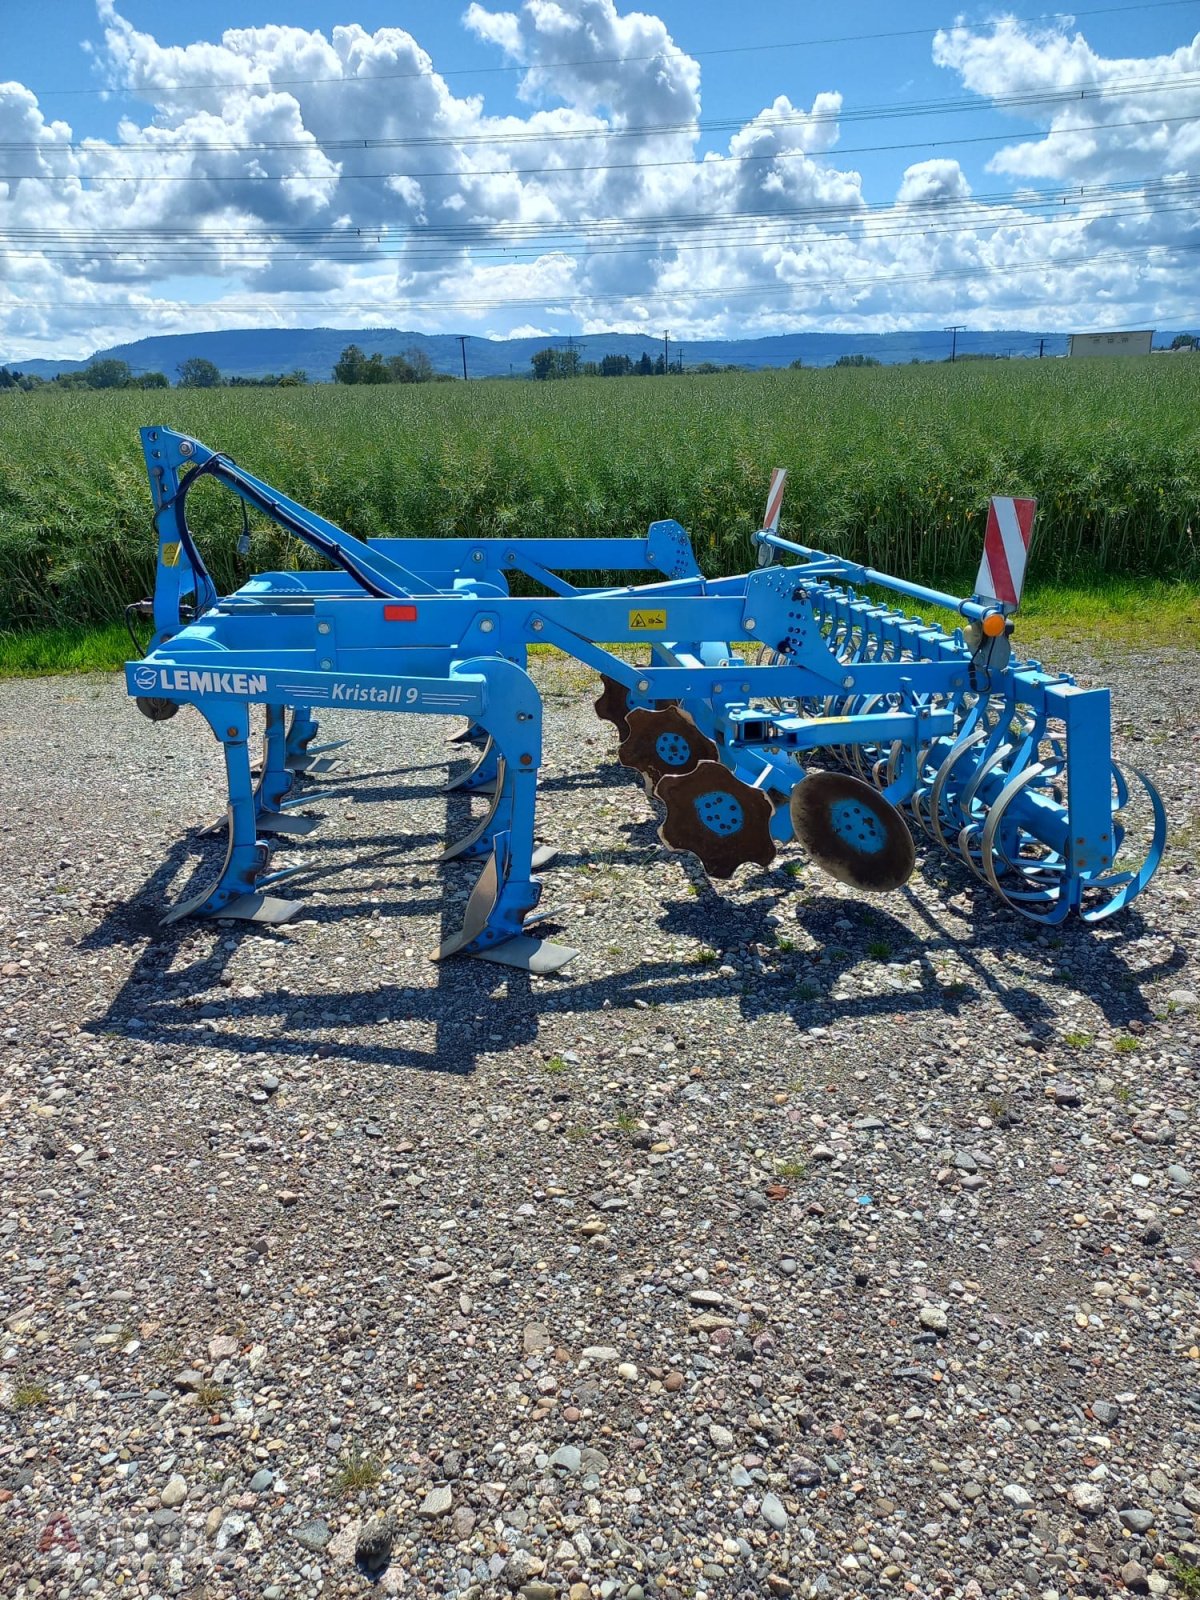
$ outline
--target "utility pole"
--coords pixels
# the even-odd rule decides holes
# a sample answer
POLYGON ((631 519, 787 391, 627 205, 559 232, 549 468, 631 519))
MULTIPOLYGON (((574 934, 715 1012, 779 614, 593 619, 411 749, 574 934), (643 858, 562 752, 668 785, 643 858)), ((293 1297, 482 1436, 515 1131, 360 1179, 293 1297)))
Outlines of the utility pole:
POLYGON ((463 376, 464 380, 468 379, 467 361, 466 352, 466 338, 469 336, 459 335, 462 356, 463 376))
POLYGON ((952 333, 952 349, 950 359, 951 363, 954 363, 956 359, 956 347, 957 331, 965 331, 965 325, 953 325, 945 327, 943 331, 948 331, 952 333))
POLYGON ((1039 350, 1038 355, 1040 359, 1044 357, 1044 337, 1039 340, 1039 350))
POLYGON ((669 330, 664 331, 664 375, 669 375, 669 330))

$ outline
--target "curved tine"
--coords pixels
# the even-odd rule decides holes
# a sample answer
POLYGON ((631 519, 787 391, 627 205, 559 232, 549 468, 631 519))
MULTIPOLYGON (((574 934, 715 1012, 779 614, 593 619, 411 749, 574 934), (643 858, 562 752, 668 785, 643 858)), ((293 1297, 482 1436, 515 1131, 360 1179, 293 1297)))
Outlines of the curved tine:
POLYGON ((437 858, 439 862, 450 861, 468 853, 484 836, 492 825, 502 802, 507 798, 504 791, 505 779, 505 763, 502 757, 497 761, 497 775, 494 789, 490 797, 490 801, 481 819, 464 836, 447 846, 437 858))
MULTIPOLYGON (((1127 906, 1147 885, 1160 864, 1166 844, 1168 822, 1164 805, 1157 789, 1144 772, 1134 767, 1133 772, 1147 794, 1153 810, 1154 826, 1151 843, 1141 865, 1136 872, 1120 885, 1110 899, 1098 909, 1080 912, 1083 921, 1093 923, 1102 920, 1127 906)), ((1083 887, 1103 890, 1107 886, 1104 879, 1088 884, 1083 887)))
POLYGON ((1128 804, 1129 794, 1129 788, 1123 772, 1115 759, 1111 764, 1113 772, 1113 779, 1116 792, 1113 808, 1114 814, 1122 809, 1128 804))
POLYGON ((1015 748, 1006 740, 1007 724, 1013 719, 1004 717, 1003 709, 987 730, 986 744, 975 763, 975 770, 954 798, 960 826, 964 826, 973 819, 974 797, 983 778, 1015 748))
POLYGON ((852 747, 854 753, 854 772, 862 781, 875 787, 872 773, 877 760, 877 746, 864 746, 856 745, 852 747))
MULTIPOLYGON (((995 841, 1004 815, 1016 795, 1043 775, 1045 770, 1041 763, 1036 763, 1011 778, 989 811, 983 830, 981 844, 984 876, 993 889, 1006 904, 1030 920, 1046 923, 1056 923, 1063 920, 1071 909, 1071 898, 1064 891, 1068 883, 1065 862, 1055 887, 1011 892, 1000 882, 995 863, 995 841), (1031 908, 1040 904, 1049 908, 1044 914, 1031 908)), ((1006 863, 1028 881, 1028 875, 1015 863, 1005 856, 1006 863)))
POLYGON ((986 883, 990 882, 981 866, 981 851, 975 848, 978 844, 977 836, 980 832, 980 823, 974 819, 960 830, 957 840, 958 853, 967 866, 980 881, 986 883))
POLYGON ((895 741, 887 756, 877 762, 874 771, 875 780, 882 793, 891 803, 899 808, 910 806, 914 795, 920 786, 919 767, 906 770, 901 758, 904 748, 902 741, 895 741))
MULTIPOLYGON (((973 815, 974 800, 979 787, 987 775, 1009 755, 1013 752, 1014 747, 1008 744, 1001 744, 985 756, 978 764, 974 773, 957 797, 957 803, 963 815, 969 818, 973 815)), ((1008 776, 1014 775, 1010 769, 1008 776)), ((1023 770, 1023 766, 1016 769, 1023 770)))
MULTIPOLYGON (((488 765, 496 756, 496 747, 492 737, 489 733, 487 738, 472 766, 465 772, 447 782, 443 792, 452 793, 470 787, 475 787, 472 782, 488 765)), ((484 778, 481 782, 491 781, 484 778)))
MULTIPOLYGON (((867 782, 874 783, 873 772, 874 759, 877 759, 878 746, 852 745, 848 747, 851 754, 851 763, 857 775, 867 782), (869 752, 876 752, 876 757, 872 756, 869 752)), ((858 702, 852 714, 860 716, 870 714, 885 698, 881 693, 858 697, 858 702)))
POLYGON ((912 813, 915 819, 929 838, 936 839, 929 811, 932 787, 932 779, 924 776, 929 765, 930 755, 933 748, 932 744, 923 749, 919 754, 917 765, 918 778, 909 802, 912 813))
POLYGON ((858 744, 851 744, 849 748, 851 763, 856 775, 865 782, 870 782, 870 758, 868 752, 872 747, 865 746, 858 744))
MULTIPOLYGON (((183 903, 169 910, 161 919, 162 925, 167 925, 193 914, 206 902, 216 886, 220 883, 232 859, 233 847, 233 831, 232 808, 228 808, 225 819, 226 839, 226 848, 225 855, 215 880, 207 880, 202 890, 183 903)), ((215 833, 219 824, 215 824, 206 832, 215 833)), ((264 867, 267 862, 264 855, 264 867)))
POLYGON ((941 822, 942 796, 950 774, 961 758, 969 750, 988 737, 989 730, 984 726, 976 726, 972 731, 966 734, 954 745, 935 776, 930 791, 930 813, 935 838, 949 853, 954 854, 957 846, 946 837, 941 822))
MULTIPOLYGON (((1048 775, 1044 768, 1040 771, 1028 767, 1015 775, 1006 785, 984 817, 984 837, 982 842, 995 873, 997 858, 1001 864, 999 871, 1010 871, 1032 886, 1029 891, 1005 890, 1006 896, 1012 901, 1041 899, 1049 893, 1049 887, 1040 885, 1039 879, 1058 885, 1068 871, 1067 859, 1043 844, 1046 856, 1024 859, 1020 854, 1019 834, 1022 830, 1018 823, 1018 842, 1015 855, 1005 849, 1001 832, 1009 806, 1018 793, 1035 782, 1040 786, 1046 783, 1048 775)), ((994 877, 987 879, 995 887, 994 877)), ((1037 839, 1025 830, 1028 837, 1037 839)))
MULTIPOLYGON (((172 924, 186 917, 197 914, 273 923, 287 922, 301 910, 299 902, 288 902, 259 892, 259 884, 276 880, 276 874, 269 879, 263 877, 271 858, 271 846, 263 840, 256 840, 254 846, 255 870, 251 883, 233 893, 225 892, 225 898, 218 906, 205 910, 208 901, 221 889, 234 857, 234 811, 231 805, 227 813, 227 838, 225 855, 216 878, 208 880, 202 889, 183 903, 172 908, 161 919, 162 926, 172 924)), ((299 863, 293 870, 302 870, 299 863)))
POLYGON ((925 804, 929 796, 929 789, 927 785, 922 785, 916 789, 910 798, 909 805, 912 815, 927 837, 931 838, 935 837, 925 809, 925 804))
MULTIPOLYGON (((894 739, 889 752, 885 773, 886 781, 881 787, 888 787, 896 781, 900 758, 903 748, 903 741, 894 739)), ((923 767, 926 751, 919 750, 915 766, 915 773, 919 774, 923 767)))

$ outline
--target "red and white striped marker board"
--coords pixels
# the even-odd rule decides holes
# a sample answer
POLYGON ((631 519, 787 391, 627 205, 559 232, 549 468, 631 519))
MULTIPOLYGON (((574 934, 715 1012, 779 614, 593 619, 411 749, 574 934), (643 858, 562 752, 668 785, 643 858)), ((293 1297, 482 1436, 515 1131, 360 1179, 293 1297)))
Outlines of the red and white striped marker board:
POLYGON ((1037 503, 1033 498, 992 497, 987 520, 983 553, 974 592, 978 598, 995 600, 1005 607, 1014 610, 1019 606, 1024 580, 1037 503))
POLYGON ((785 484, 788 473, 787 469, 777 468, 772 471, 767 505, 761 530, 777 533, 785 484))

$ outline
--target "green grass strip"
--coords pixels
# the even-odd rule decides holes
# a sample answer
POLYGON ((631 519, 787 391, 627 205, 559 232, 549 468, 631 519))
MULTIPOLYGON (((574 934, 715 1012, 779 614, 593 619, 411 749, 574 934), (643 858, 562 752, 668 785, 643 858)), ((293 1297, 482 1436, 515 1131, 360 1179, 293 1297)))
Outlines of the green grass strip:
POLYGON ((0 678, 29 677, 115 671, 135 655, 126 628, 120 624, 108 624, 103 626, 80 628, 56 628, 26 632, 0 634, 0 678))
MULTIPOLYGON (((1065 644, 1130 648, 1200 648, 1200 584, 1115 578, 1080 586, 1040 585, 1030 591, 1015 626, 1014 647, 1020 658, 1039 657, 1044 645, 1053 664, 1052 646, 1065 644)), ((0 634, 0 678, 26 677, 115 671, 134 656, 127 631, 118 623, 91 628, 62 628, 0 634)), ((924 608, 879 590, 877 598, 896 602, 899 609, 923 616, 951 630, 962 621, 954 613, 937 608, 924 608)), ((534 652, 552 647, 532 646, 534 652)))

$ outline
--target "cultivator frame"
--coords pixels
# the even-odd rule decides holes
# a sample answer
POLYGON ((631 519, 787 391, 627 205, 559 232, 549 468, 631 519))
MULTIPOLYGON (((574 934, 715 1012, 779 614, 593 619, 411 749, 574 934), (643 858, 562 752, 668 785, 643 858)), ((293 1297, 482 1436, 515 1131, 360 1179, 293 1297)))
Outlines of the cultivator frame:
POLYGON ((162 427, 141 430, 155 508, 158 556, 150 649, 126 667, 128 691, 155 721, 194 704, 224 748, 228 794, 227 853, 215 883, 167 916, 220 916, 280 924, 301 908, 271 892, 300 866, 272 867, 273 843, 318 825, 295 813, 301 780, 328 770, 330 746, 316 747, 317 714, 326 708, 463 717, 485 744, 471 772, 450 787, 489 795, 485 816, 442 855, 484 861, 461 928, 434 955, 465 953, 543 973, 557 970, 577 952, 536 935, 540 876, 554 852, 535 843, 536 777, 542 762, 542 702, 525 666, 529 644, 550 644, 603 675, 597 711, 621 732, 621 756, 667 809, 659 835, 671 848, 691 850, 717 878, 748 862, 769 866, 778 845, 798 837, 821 867, 861 891, 897 888, 913 869, 913 845, 898 806, 1021 914, 1051 924, 1076 911, 1090 922, 1120 910, 1147 884, 1161 857, 1167 822, 1157 792, 1140 773, 1153 817, 1148 851, 1138 867, 1117 869, 1128 783, 1111 758, 1109 693, 1012 657, 1009 640, 1018 592, 961 599, 784 539, 777 530, 782 478, 777 474, 753 572, 719 579, 702 577, 683 527, 659 520, 642 539, 356 539, 193 439, 162 427), (187 495, 202 478, 212 478, 329 561, 334 570, 265 572, 220 597, 187 524, 187 495), (855 584, 954 609, 966 624, 951 633, 858 593, 855 584), (648 583, 574 587, 564 573, 658 574, 648 583), (251 705, 266 707, 261 770, 251 772, 251 705), (635 665, 609 646, 649 644, 649 661, 635 665), (531 599, 510 594, 515 573, 548 591, 531 599))

